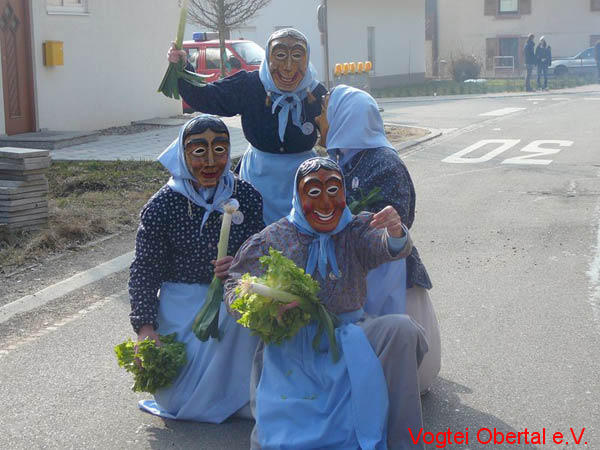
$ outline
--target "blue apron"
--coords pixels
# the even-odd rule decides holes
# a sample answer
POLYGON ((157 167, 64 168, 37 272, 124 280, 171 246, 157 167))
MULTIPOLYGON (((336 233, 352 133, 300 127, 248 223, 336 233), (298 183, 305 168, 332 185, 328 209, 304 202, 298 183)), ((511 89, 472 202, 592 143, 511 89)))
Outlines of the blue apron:
POLYGON ((263 216, 266 226, 288 215, 292 207, 292 201, 296 171, 302 162, 318 155, 314 150, 299 153, 285 154, 278 154, 263 152, 250 145, 248 149, 243 156, 240 167, 240 178, 252 184, 260 193, 263 199, 263 216))
POLYGON ((202 422, 221 423, 249 402, 249 387, 252 362, 258 339, 250 336, 249 330, 238 325, 227 312, 222 303, 219 318, 219 327, 223 334, 222 340, 211 339, 202 343, 192 332, 192 324, 204 301, 208 285, 177 283, 166 282, 161 285, 158 321, 159 325, 158 333, 164 335, 177 332, 177 339, 186 344, 187 356, 188 361, 172 385, 157 392, 154 400, 139 401, 139 408, 145 411, 166 418, 202 422))
POLYGON ((367 313, 371 316, 377 317, 389 314, 406 314, 406 259, 401 259, 386 263, 370 271, 367 276, 367 299, 364 308, 367 313))
POLYGON ((385 449, 387 434, 388 394, 386 382, 381 365, 362 329, 352 323, 360 319, 365 313, 361 310, 339 316, 346 323, 335 330, 342 357, 334 364, 329 353, 327 336, 323 335, 321 341, 321 351, 317 352, 312 348, 312 341, 318 326, 312 323, 303 328, 294 338, 279 345, 265 345, 263 357, 263 367, 256 395, 256 422, 261 450, 313 448, 342 450, 359 449, 385 449))

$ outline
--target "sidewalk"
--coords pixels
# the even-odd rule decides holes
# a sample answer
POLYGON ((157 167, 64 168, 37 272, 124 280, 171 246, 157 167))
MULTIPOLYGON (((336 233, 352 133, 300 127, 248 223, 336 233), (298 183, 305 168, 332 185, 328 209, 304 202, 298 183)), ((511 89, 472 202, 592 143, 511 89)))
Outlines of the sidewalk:
MULTIPOLYGON (((67 147, 57 150, 53 150, 49 153, 53 160, 155 160, 161 153, 178 136, 179 127, 185 123, 185 119, 177 120, 167 119, 169 124, 177 122, 181 125, 167 126, 137 133, 122 135, 100 135, 97 141, 67 147)), ((222 118, 230 130, 232 157, 242 156, 249 143, 245 140, 242 130, 240 117, 222 118)))

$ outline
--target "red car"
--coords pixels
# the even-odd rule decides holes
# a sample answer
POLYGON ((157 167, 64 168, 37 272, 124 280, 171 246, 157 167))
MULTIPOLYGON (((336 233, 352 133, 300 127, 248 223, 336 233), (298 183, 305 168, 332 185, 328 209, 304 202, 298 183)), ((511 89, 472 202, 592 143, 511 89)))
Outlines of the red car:
MULTIPOLYGON (((187 53, 189 62, 195 67, 197 73, 208 75, 213 75, 206 80, 210 82, 219 79, 221 72, 220 50, 219 46, 218 33, 198 32, 193 34, 193 41, 184 41, 183 48, 187 53)), ((254 42, 248 40, 240 39, 238 40, 226 40, 226 75, 228 76, 243 70, 249 71, 258 70, 265 56, 265 50, 254 42)), ((189 112, 193 110, 183 100, 183 108, 184 112, 189 112)))

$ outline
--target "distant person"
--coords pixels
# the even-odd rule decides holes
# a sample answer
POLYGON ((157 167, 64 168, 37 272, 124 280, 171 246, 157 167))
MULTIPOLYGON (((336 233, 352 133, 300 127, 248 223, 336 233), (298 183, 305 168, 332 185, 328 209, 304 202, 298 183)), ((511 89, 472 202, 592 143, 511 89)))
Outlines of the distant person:
POLYGON ((529 34, 527 42, 524 47, 524 53, 527 72, 526 79, 526 91, 530 92, 534 89, 531 88, 531 77, 534 66, 537 64, 535 53, 534 34, 529 34))
POLYGON ((597 66, 598 74, 598 81, 600 84, 600 41, 598 41, 595 45, 595 58, 597 66))
POLYGON ((537 61, 537 86, 538 90, 541 89, 546 90, 548 82, 548 69, 551 63, 552 58, 551 55, 551 47, 547 43, 544 36, 542 36, 537 47, 535 51, 535 57, 537 61), (544 78, 544 84, 541 88, 541 78, 542 74, 544 78))

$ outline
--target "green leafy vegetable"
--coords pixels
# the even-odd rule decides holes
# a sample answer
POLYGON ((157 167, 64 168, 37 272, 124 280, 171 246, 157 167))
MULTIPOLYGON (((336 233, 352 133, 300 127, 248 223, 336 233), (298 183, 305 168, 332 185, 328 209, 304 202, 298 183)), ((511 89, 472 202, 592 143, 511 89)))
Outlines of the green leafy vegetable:
POLYGON ((357 214, 363 211, 369 210, 369 207, 376 203, 384 200, 383 196, 382 196, 380 187, 375 187, 365 196, 363 190, 360 191, 361 197, 357 200, 352 201, 349 206, 349 208, 353 214, 357 214))
MULTIPOLYGON (((181 78, 194 86, 201 87, 206 85, 205 78, 209 78, 211 75, 202 75, 185 69, 185 65, 183 61, 175 63, 170 63, 161 83, 157 91, 170 98, 180 99, 178 84, 178 79, 181 78)), ((187 13, 187 4, 188 0, 183 0, 178 28, 177 38, 175 44, 176 50, 182 50, 183 38, 185 28, 187 13)))
POLYGON ((114 347, 119 366, 123 368, 134 375, 134 384, 131 389, 136 392, 147 392, 153 394, 159 389, 169 386, 176 377, 179 371, 186 363, 186 349, 183 343, 176 341, 176 333, 159 337, 162 346, 156 347, 154 340, 147 338, 140 342, 134 342, 130 339, 114 347))
POLYGON ((296 335, 300 329, 312 321, 318 321, 318 330, 313 342, 313 348, 318 351, 322 334, 326 331, 329 341, 329 346, 333 360, 337 362, 340 357, 334 330, 339 320, 326 309, 317 296, 320 289, 319 283, 280 252, 271 248, 269 254, 261 257, 259 262, 268 269, 263 277, 255 277, 248 274, 243 275, 239 286, 236 290, 237 299, 232 303, 231 308, 243 315, 237 322, 252 330, 252 334, 257 335, 266 343, 280 344, 296 335))
POLYGON ((224 292, 222 282, 218 278, 214 277, 208 289, 204 304, 195 319, 192 328, 195 335, 202 341, 206 341, 210 338, 220 339, 220 335, 218 327, 220 305, 223 299, 224 292))

